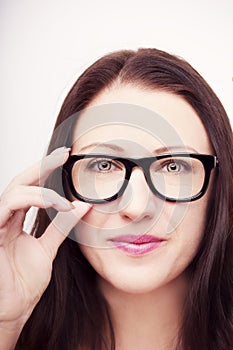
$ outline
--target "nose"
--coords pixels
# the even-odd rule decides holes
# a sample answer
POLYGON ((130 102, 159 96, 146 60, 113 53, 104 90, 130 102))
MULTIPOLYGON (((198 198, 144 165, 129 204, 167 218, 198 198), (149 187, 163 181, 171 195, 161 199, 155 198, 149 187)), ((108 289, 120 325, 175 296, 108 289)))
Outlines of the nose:
POLYGON ((155 211, 155 203, 154 196, 148 186, 143 172, 141 169, 136 168, 132 172, 128 185, 125 191, 120 199, 120 214, 124 220, 131 221, 139 221, 147 219, 147 220, 151 219, 154 215, 155 211))

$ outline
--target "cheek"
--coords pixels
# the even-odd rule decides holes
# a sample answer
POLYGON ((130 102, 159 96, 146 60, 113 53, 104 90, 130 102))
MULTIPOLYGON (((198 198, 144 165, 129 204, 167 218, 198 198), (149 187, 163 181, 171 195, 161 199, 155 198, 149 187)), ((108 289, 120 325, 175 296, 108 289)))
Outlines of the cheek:
POLYGON ((174 250, 176 250, 176 260, 175 262, 177 267, 188 266, 195 256, 196 255, 203 237, 206 219, 207 199, 203 198, 199 200, 190 204, 182 220, 172 235, 172 239, 171 242, 174 246, 174 250))
POLYGON ((199 238, 202 236, 204 228, 206 221, 206 215, 207 207, 208 203, 207 198, 204 197, 199 200, 190 204, 189 209, 184 217, 183 223, 184 227, 183 228, 186 232, 190 232, 191 236, 199 238))
POLYGON ((205 220, 206 200, 200 200, 195 203, 194 201, 186 210, 186 214, 176 229, 169 234, 168 242, 162 249, 147 256, 136 259, 123 254, 115 249, 97 249, 82 245, 79 247, 93 267, 106 283, 120 290, 131 293, 142 293, 151 291, 164 285, 176 279, 183 274, 197 253, 200 243, 202 239, 205 220))
POLYGON ((98 209, 98 207, 96 211, 95 205, 79 222, 74 229, 76 241, 82 245, 87 246, 99 248, 106 248, 108 245, 107 241, 108 235, 108 231, 103 229, 107 226, 111 225, 107 222, 111 220, 111 216, 106 214, 102 214, 98 209))
POLYGON ((94 205, 92 209, 85 215, 84 220, 90 227, 94 227, 99 228, 105 227, 110 220, 111 220, 111 216, 112 216, 110 211, 106 212, 103 212, 103 208, 102 210, 103 205, 94 205))
POLYGON ((158 211, 155 203, 153 212, 153 216, 149 220, 131 221, 124 221, 121 211, 110 212, 112 208, 108 205, 98 205, 93 207, 82 219, 75 228, 75 235, 78 242, 85 245, 98 248, 109 248, 108 238, 121 234, 128 234, 132 232, 136 234, 148 233, 149 234, 161 236, 175 241, 177 245, 187 244, 189 247, 197 241, 197 242, 201 240, 205 220, 205 216, 207 203, 207 199, 204 197, 191 203, 175 203, 163 202, 163 206, 158 211))

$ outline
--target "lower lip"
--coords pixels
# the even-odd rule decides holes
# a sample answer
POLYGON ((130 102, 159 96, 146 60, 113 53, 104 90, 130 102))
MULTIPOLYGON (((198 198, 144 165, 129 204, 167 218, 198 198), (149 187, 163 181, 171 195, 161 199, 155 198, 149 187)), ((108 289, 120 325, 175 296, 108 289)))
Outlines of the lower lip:
POLYGON ((152 251, 160 247, 163 242, 163 241, 154 242, 150 242, 139 244, 128 243, 120 242, 113 241, 114 246, 122 251, 132 255, 138 256, 143 255, 152 251))

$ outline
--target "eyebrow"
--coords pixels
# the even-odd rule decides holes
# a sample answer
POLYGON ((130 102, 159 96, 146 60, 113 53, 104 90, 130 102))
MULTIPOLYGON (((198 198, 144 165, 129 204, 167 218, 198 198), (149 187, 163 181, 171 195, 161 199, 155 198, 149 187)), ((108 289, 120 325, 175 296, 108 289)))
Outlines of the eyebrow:
POLYGON ((162 147, 157 149, 152 152, 157 154, 164 153, 165 153, 176 150, 177 151, 182 151, 182 152, 186 151, 190 151, 196 153, 200 153, 197 150, 190 146, 186 145, 179 145, 181 146, 176 146, 162 147))
MULTIPOLYGON (((182 152, 186 151, 190 151, 195 153, 199 153, 197 150, 190 146, 186 145, 176 145, 178 146, 161 147, 157 149, 155 149, 152 153, 158 154, 162 154, 167 153, 174 150, 178 151, 182 151, 182 152)), ((103 143, 105 144, 97 143, 93 143, 83 147, 78 151, 81 152, 88 150, 86 149, 93 148, 99 146, 102 148, 110 149, 114 151, 121 152, 123 152, 127 151, 123 148, 117 145, 109 143, 103 143)))
POLYGON ((91 144, 90 144, 81 148, 79 152, 84 151, 87 149, 92 148, 99 146, 102 148, 105 148, 110 149, 116 151, 122 152, 126 150, 121 147, 114 144, 106 143, 103 144, 99 143, 93 143, 91 144))

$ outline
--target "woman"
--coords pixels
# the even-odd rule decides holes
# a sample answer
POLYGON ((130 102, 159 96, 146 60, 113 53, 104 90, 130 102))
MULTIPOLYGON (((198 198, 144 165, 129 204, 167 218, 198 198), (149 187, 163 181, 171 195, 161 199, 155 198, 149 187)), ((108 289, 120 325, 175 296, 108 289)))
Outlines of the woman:
POLYGON ((233 164, 231 127, 223 107, 209 86, 191 66, 181 59, 156 49, 140 49, 136 51, 121 51, 104 56, 87 69, 76 82, 65 100, 58 117, 48 151, 48 157, 15 178, 1 196, 0 220, 1 226, 1 268, 0 311, 2 348, 30 350, 79 349, 143 349, 228 350, 233 347, 233 289, 232 180, 233 164), (21 231, 26 212, 32 205, 40 207, 31 237, 21 231))

